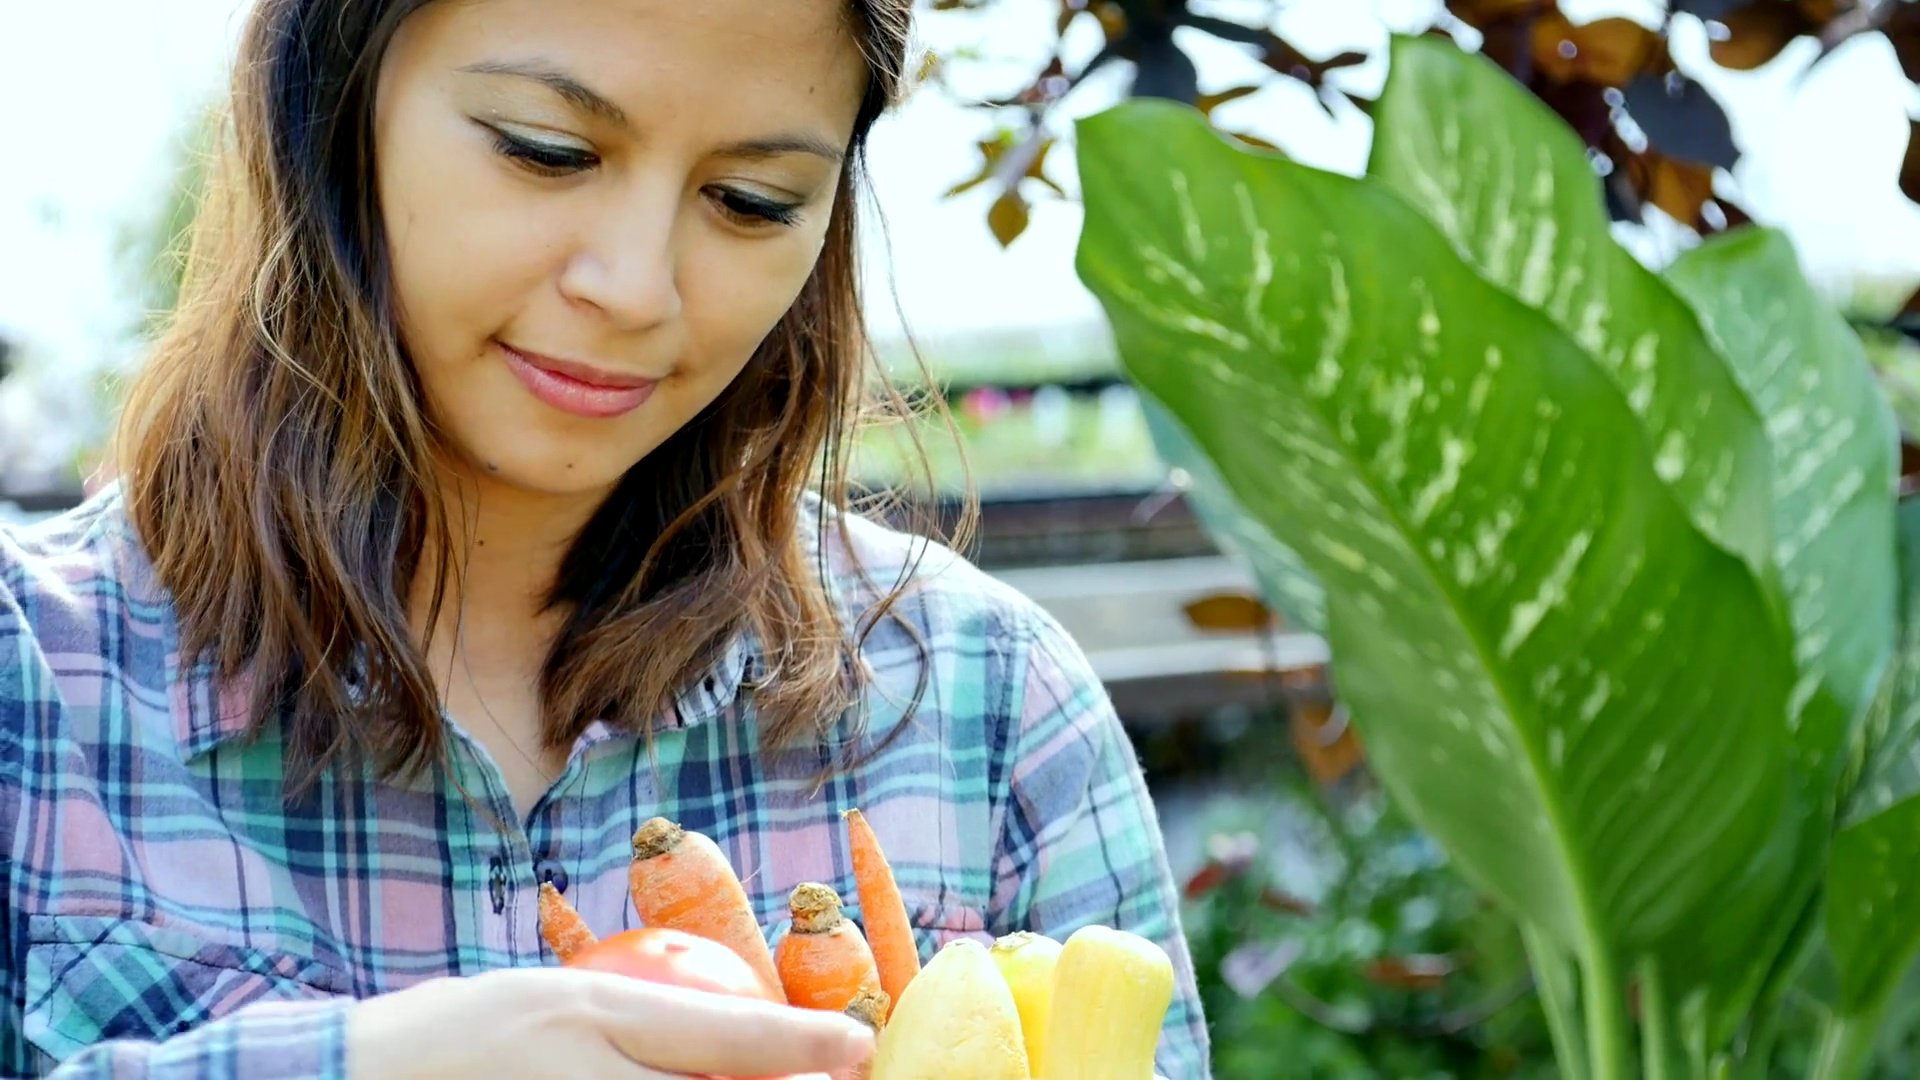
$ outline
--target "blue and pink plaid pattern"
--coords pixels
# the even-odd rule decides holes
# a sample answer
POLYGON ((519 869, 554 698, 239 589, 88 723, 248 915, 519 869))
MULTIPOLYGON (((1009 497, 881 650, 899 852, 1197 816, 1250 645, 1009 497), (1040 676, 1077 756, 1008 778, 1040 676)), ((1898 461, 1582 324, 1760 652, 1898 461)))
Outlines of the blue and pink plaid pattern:
MULTIPOLYGON (((574 746, 565 772, 524 821, 484 749, 460 732, 449 761, 419 780, 399 785, 335 772, 307 803, 284 804, 282 747, 274 732, 244 741, 236 689, 217 690, 204 668, 180 669, 173 614, 130 532, 119 491, 111 487, 74 512, 28 527, 0 528, 0 976, 0 1076, 294 1077, 343 1075, 342 1019, 346 1003, 442 975, 556 963, 536 930, 538 879, 562 872, 568 898, 601 935, 636 925, 626 892, 630 837, 642 821, 659 814, 714 837, 739 871, 771 940, 783 932, 787 893, 803 880, 832 884, 859 916, 840 812, 861 807, 888 850, 923 948, 1027 928, 1061 938, 1089 922, 1121 926, 1157 939, 1174 955, 1181 986, 1160 1041, 1159 1071, 1174 1080, 1208 1077, 1207 1039, 1155 813, 1131 745, 1082 654, 1048 615, 1008 587, 934 548, 900 610, 931 647, 932 671, 920 709, 905 720, 922 657, 904 629, 882 620, 864 650, 875 681, 866 703, 871 743, 905 728, 866 765, 816 786, 822 765, 849 745, 770 754, 757 745, 750 682, 763 669, 748 638, 688 686, 649 743, 595 724, 574 746)), ((919 547, 900 535, 855 518, 844 530, 873 580, 889 584, 919 547)), ((850 613, 862 611, 873 593, 838 555, 834 583, 850 613)))

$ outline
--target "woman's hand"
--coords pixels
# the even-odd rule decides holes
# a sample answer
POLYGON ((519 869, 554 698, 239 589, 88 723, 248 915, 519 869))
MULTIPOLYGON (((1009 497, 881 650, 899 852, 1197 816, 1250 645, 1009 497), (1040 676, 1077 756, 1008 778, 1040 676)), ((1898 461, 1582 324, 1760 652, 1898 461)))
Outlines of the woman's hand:
POLYGON ((763 1077, 826 1073, 864 1060, 873 1052, 873 1032, 846 1016, 694 991, 596 971, 561 968, 503 969, 465 978, 442 978, 356 1003, 348 1012, 347 1053, 350 1080, 401 1080, 488 1075, 579 1080, 584 1077, 647 1080, 693 1075, 763 1077))

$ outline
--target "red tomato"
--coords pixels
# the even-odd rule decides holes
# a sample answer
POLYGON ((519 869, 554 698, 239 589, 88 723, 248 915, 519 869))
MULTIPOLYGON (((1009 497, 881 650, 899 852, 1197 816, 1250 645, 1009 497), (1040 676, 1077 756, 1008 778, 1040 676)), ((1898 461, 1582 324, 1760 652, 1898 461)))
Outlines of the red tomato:
POLYGON ((598 970, 713 993, 757 998, 778 1002, 746 960, 721 943, 670 928, 643 928, 617 933, 576 954, 567 966, 598 970))
POLYGON ((576 954, 567 966, 595 970, 711 993, 754 998, 779 1003, 746 960, 722 943, 670 928, 643 928, 617 933, 576 954))

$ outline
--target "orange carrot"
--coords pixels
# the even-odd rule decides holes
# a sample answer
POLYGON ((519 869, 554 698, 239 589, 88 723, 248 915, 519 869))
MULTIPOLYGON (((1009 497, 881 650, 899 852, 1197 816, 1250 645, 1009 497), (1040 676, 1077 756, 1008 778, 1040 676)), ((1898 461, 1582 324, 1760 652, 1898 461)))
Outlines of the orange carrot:
POLYGON ((579 914, 549 882, 542 882, 539 889, 538 912, 541 936, 563 963, 569 962, 575 955, 597 943, 597 938, 579 914))
POLYGON ((873 954, 857 926, 842 916, 840 897, 832 888, 816 883, 802 883, 791 892, 792 928, 775 949, 775 962, 789 1002, 800 1007, 833 1011, 844 1011, 862 990, 881 988, 873 954))
MULTIPOLYGON (((886 1015, 891 1010, 891 1000, 885 991, 869 987, 861 990, 843 1011, 847 1015, 873 1029, 877 1035, 884 1027, 886 1015)), ((870 1080, 872 1063, 871 1058, 833 1074, 833 1080, 870 1080)))
POLYGON ((857 808, 843 813, 849 829, 852 862, 866 935, 880 976, 881 986, 893 1003, 897 1003, 909 983, 921 970, 920 955, 908 915, 889 864, 872 828, 857 808))
POLYGON ((776 1000, 786 1000, 769 950, 741 882, 714 840, 656 816, 643 824, 633 837, 629 895, 644 925, 676 929, 725 944, 749 962, 776 1000))

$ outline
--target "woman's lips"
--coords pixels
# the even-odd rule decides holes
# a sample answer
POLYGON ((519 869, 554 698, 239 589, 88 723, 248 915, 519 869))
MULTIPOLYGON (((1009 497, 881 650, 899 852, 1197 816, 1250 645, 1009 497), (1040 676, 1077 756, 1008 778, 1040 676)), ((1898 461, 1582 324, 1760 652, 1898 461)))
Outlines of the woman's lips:
POLYGON ((508 367, 535 398, 560 411, 589 418, 613 418, 635 410, 647 401, 658 384, 656 380, 621 375, 523 352, 499 342, 508 367))

